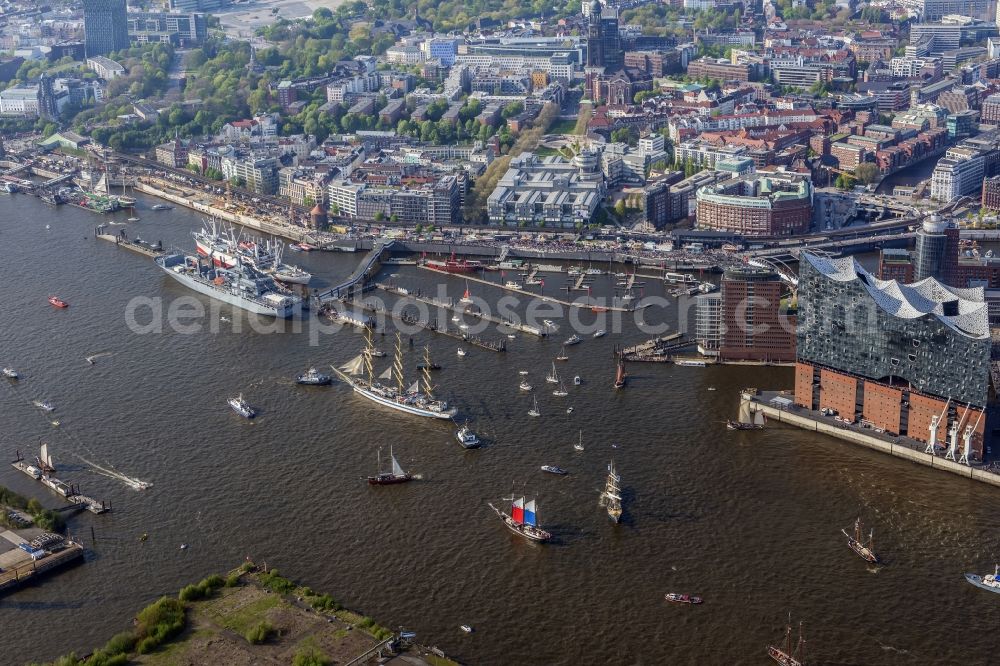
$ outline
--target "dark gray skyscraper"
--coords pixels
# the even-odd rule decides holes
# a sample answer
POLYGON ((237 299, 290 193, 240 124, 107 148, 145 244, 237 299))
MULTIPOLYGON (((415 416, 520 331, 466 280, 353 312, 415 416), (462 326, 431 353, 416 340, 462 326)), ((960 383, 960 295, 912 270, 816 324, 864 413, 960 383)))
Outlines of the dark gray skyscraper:
POLYGON ((955 285, 955 274, 959 251, 959 235, 957 227, 932 215, 917 231, 914 256, 915 262, 914 281, 919 281, 932 276, 948 285, 955 285))
POLYGON ((129 43, 126 0, 83 0, 84 12, 85 44, 87 57, 97 56, 128 48, 129 43))

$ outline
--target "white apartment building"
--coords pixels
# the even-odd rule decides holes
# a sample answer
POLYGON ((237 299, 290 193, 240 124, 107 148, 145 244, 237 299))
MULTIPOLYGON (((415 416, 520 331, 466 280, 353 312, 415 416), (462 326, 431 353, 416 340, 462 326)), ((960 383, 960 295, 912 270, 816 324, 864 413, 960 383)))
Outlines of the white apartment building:
POLYGON ((0 115, 35 118, 40 115, 39 92, 38 86, 18 86, 0 92, 0 115))
POLYGON ((973 194, 981 189, 984 178, 984 159, 980 151, 960 146, 949 149, 946 153, 945 157, 939 160, 932 174, 931 185, 931 198, 940 201, 950 201, 962 196, 973 194))

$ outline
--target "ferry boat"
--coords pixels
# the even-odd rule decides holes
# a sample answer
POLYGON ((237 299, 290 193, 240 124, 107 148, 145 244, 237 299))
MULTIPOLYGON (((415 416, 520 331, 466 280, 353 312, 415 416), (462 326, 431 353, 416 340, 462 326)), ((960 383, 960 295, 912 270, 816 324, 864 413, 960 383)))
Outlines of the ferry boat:
POLYGON ((567 346, 571 346, 574 345, 579 344, 582 340, 578 335, 574 334, 563 343, 567 346))
POLYGON ((229 406, 238 414, 246 418, 251 419, 255 417, 256 413, 255 411, 244 398, 242 392, 236 397, 232 397, 227 400, 229 406))
POLYGON ((860 517, 856 519, 853 536, 843 529, 842 532, 847 539, 848 547, 865 560, 870 563, 879 563, 879 558, 873 548, 873 530, 870 531, 868 542, 867 544, 863 543, 861 536, 862 527, 860 517))
POLYGON ((288 318, 301 312, 302 300, 300 296, 280 290, 273 279, 240 262, 231 269, 207 266, 197 257, 178 254, 157 256, 154 261, 168 275, 182 284, 200 293, 251 312, 281 318, 288 318))
POLYGON ((675 603, 690 604, 698 605, 702 603, 702 599, 699 597, 687 594, 673 593, 667 593, 664 598, 668 601, 675 603))
POLYGON ((424 264, 429 268, 440 271, 451 273, 472 273, 483 269, 483 264, 479 261, 472 261, 464 259, 460 260, 456 260, 454 252, 448 260, 428 259, 424 264))
POLYGON ((312 367, 304 373, 297 375, 296 380, 297 384, 308 385, 324 386, 330 384, 332 380, 330 376, 319 372, 315 367, 312 367))
POLYGON ((800 622, 798 645, 793 653, 791 642, 791 633, 792 629, 790 624, 786 626, 785 645, 782 647, 771 645, 767 646, 767 652, 769 657, 781 666, 804 666, 805 640, 802 635, 802 626, 800 622))
POLYGON ((468 449, 477 448, 481 445, 481 441, 478 437, 467 425, 463 425, 456 433, 456 437, 462 447, 468 449))
POLYGON ((977 574, 969 573, 964 574, 966 580, 971 584, 987 591, 1000 594, 1000 565, 995 565, 995 569, 994 574, 987 574, 981 577, 977 574))
POLYGON ((19 373, 14 369, 10 367, 3 367, 2 372, 3 376, 9 379, 15 380, 19 379, 19 373))
POLYGON ((606 480, 606 485, 599 498, 599 505, 606 507, 606 510, 610 519, 617 524, 620 520, 622 513, 621 493, 620 486, 621 478, 616 472, 612 460, 608 467, 608 476, 606 480))
MULTIPOLYGON (((449 406, 447 402, 434 398, 429 366, 430 364, 429 353, 425 347, 425 367, 422 371, 423 391, 420 390, 420 379, 407 388, 404 384, 401 335, 397 332, 395 353, 392 365, 389 370, 390 377, 395 378, 396 387, 384 385, 375 379, 371 351, 365 351, 340 368, 333 368, 337 375, 359 395, 383 406, 414 415, 440 419, 452 419, 457 413, 457 409, 449 406)), ((366 350, 374 350, 371 339, 371 329, 366 329, 366 350)))
POLYGON ((675 361, 675 365, 686 367, 706 367, 706 362, 698 360, 692 360, 680 359, 675 361))
POLYGON ((569 473, 567 471, 557 466, 549 465, 541 465, 541 470, 548 473, 556 475, 565 475, 569 473))
POLYGON ((48 296, 48 302, 52 305, 58 308, 64 309, 69 307, 69 304, 56 296, 48 296))
POLYGON ((369 476, 367 480, 369 485, 389 485, 403 483, 410 481, 412 477, 409 473, 405 472, 394 456, 390 446, 391 471, 381 471, 381 467, 380 448, 378 454, 378 470, 375 476, 369 476))
POLYGON ((551 534, 539 527, 536 500, 525 501, 524 497, 516 498, 512 497, 504 499, 511 502, 511 510, 509 515, 494 506, 490 503, 488 504, 502 520, 507 528, 519 535, 532 541, 543 542, 551 540, 551 534))

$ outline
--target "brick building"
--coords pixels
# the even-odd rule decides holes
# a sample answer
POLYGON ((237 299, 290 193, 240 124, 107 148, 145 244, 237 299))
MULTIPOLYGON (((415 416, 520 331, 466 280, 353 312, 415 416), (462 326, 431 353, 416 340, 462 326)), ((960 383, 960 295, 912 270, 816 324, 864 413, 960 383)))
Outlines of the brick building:
POLYGON ((987 428, 985 415, 990 386, 990 339, 987 308, 982 288, 964 289, 948 286, 931 277, 911 285, 877 279, 850 257, 831 259, 803 252, 800 263, 795 400, 798 405, 814 410, 831 409, 844 419, 927 443, 934 427, 935 444, 944 445, 945 434, 956 439, 959 455, 967 442, 972 459, 982 459, 984 435, 987 428))
POLYGON ((799 174, 786 173, 763 176, 758 174, 730 179, 698 190, 696 194, 697 208, 697 224, 699 228, 729 231, 748 236, 790 235, 809 231, 812 219, 812 186, 809 179, 799 174))
POLYGON ((719 359, 724 360, 746 360, 776 362, 789 362, 795 360, 795 315, 785 311, 783 300, 787 290, 779 275, 771 271, 750 268, 729 270, 724 275, 721 285, 721 321, 719 359))

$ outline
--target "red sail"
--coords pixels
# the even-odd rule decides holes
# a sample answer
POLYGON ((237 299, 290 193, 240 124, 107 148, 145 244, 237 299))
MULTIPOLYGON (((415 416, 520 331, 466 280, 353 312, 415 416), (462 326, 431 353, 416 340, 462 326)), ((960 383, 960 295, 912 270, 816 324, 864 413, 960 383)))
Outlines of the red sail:
POLYGON ((511 516, 514 522, 520 525, 524 523, 524 512, 523 508, 524 500, 525 499, 521 498, 513 502, 511 516))

